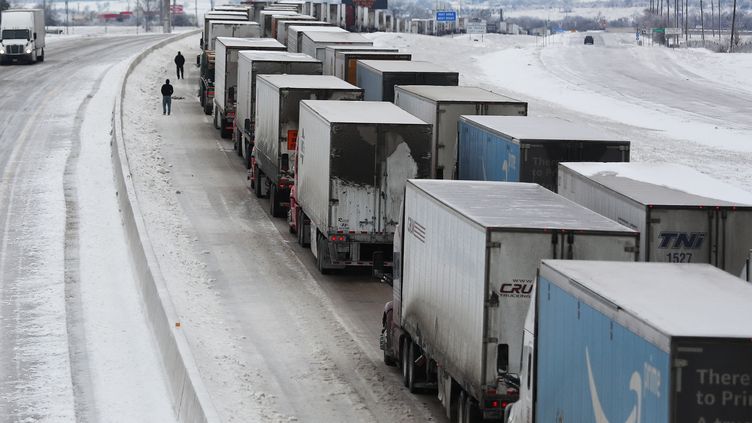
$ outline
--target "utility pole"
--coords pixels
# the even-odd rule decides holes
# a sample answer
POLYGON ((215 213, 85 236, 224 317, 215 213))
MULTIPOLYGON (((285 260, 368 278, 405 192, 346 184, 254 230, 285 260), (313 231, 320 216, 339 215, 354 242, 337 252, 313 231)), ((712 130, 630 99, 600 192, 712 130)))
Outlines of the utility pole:
POLYGON ((733 48, 734 42, 735 21, 736 5, 737 2, 738 1, 734 0, 733 5, 732 19, 731 26, 731 38, 729 50, 729 53, 731 53, 733 48))
POLYGON ((718 30, 719 44, 721 41, 721 0, 718 0, 718 30))
POLYGON ((65 0, 66 17, 65 21, 66 25, 66 35, 69 34, 69 13, 68 0, 65 0))
POLYGON ((714 21, 715 23, 714 14, 714 4, 713 0, 711 0, 711 25, 712 37, 714 40, 715 36, 715 28, 714 21))
POLYGON ((704 1, 700 0, 701 21, 701 36, 703 47, 705 46, 704 27, 704 15, 703 2, 704 1))

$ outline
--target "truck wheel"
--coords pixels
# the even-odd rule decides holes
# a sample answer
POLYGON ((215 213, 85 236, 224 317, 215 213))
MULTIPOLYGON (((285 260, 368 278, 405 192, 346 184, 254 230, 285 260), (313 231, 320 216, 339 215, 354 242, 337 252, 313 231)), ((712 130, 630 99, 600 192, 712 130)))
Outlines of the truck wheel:
POLYGON ((38 56, 37 59, 38 62, 44 62, 44 49, 41 50, 41 55, 38 56))
POLYGON ((224 119, 220 119, 220 134, 223 139, 227 139, 231 138, 232 132, 232 131, 227 129, 224 124, 224 119))
POLYGON ((408 382, 407 387, 410 393, 416 394, 418 390, 416 387, 417 376, 416 373, 419 369, 416 369, 415 361, 417 356, 417 351, 418 347, 415 343, 411 341, 409 345, 409 352, 408 373, 408 382))
POLYGON ((220 129, 220 114, 217 108, 215 106, 214 109, 214 115, 213 120, 214 128, 218 130, 220 129))
POLYGON ((212 115, 213 108, 212 107, 211 102, 210 104, 207 98, 204 102, 204 111, 205 115, 212 115))
MULTIPOLYGON (((389 349, 387 345, 385 345, 385 347, 383 351, 383 358, 384 364, 388 366, 393 367, 397 364, 394 358, 389 353, 389 349)), ((385 341, 387 338, 387 330, 385 327, 382 331, 385 341)))
POLYGON ((403 385, 408 388, 409 382, 409 375, 408 366, 410 361, 409 354, 409 346, 411 342, 406 336, 402 341, 402 345, 400 349, 401 354, 401 358, 400 365, 402 372, 403 385))
POLYGON ((254 182, 254 193, 257 199, 258 198, 262 198, 262 180, 263 174, 259 171, 258 166, 254 166, 253 170, 254 182))
POLYGON ((317 266, 320 273, 324 275, 329 274, 330 270, 325 267, 328 253, 326 255, 327 248, 326 243, 327 245, 326 239, 323 235, 319 233, 317 241, 317 266))
POLYGON ((270 192, 269 196, 270 200, 270 214, 274 217, 281 217, 281 205, 279 204, 278 193, 276 184, 270 183, 270 192))

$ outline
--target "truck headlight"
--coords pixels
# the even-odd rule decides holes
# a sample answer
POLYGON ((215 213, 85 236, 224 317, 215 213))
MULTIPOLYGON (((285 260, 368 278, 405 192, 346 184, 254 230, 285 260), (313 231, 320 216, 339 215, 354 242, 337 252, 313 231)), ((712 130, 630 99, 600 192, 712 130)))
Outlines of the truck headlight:
POLYGON ((29 48, 27 48, 26 51, 27 54, 31 54, 32 50, 29 48))
POLYGON ((0 55, 5 54, 5 50, 1 48, 0 49, 0 55))

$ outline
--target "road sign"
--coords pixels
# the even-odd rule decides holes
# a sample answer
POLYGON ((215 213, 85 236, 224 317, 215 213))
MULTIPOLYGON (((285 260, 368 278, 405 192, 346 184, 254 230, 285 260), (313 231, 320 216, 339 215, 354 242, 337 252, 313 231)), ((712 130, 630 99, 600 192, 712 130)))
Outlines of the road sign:
POLYGON ((457 16, 455 11, 437 11, 436 14, 436 21, 439 22, 452 22, 456 21, 457 16))
POLYGON ((485 21, 481 22, 470 22, 466 23, 466 32, 469 34, 485 34, 486 32, 487 26, 485 21))
POLYGON ((668 35, 682 35, 682 28, 678 27, 680 28, 665 28, 665 34, 668 35))

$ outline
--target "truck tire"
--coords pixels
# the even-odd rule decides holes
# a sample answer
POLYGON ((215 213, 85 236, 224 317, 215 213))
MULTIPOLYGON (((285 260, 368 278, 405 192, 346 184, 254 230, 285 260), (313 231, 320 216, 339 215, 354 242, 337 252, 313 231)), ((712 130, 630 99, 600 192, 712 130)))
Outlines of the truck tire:
POLYGON ((38 62, 44 62, 44 49, 41 50, 41 55, 38 56, 37 59, 38 62))
POLYGON ((253 171, 253 175, 255 180, 254 185, 254 193, 257 199, 258 198, 262 198, 262 183, 263 175, 258 168, 258 166, 254 166, 253 171))
POLYGON ((323 275, 330 274, 331 270, 325 267, 327 259, 325 251, 327 251, 327 243, 326 239, 322 234, 318 233, 317 242, 317 265, 319 272, 323 275))
POLYGON ((309 243, 306 242, 306 234, 310 232, 310 230, 306 231, 305 221, 307 218, 300 205, 298 205, 297 212, 296 230, 298 238, 298 244, 303 247, 309 247, 309 243))
MULTIPOLYGON (((383 358, 384 364, 388 366, 393 367, 396 365, 396 360, 389 353, 389 349, 387 345, 385 345, 385 347, 383 351, 383 358)), ((381 330, 385 340, 388 339, 387 333, 387 329, 385 328, 381 330)))
POLYGON ((282 208, 280 202, 279 204, 278 192, 276 184, 270 183, 269 197, 270 199, 270 213, 272 217, 282 217, 282 212, 281 214, 282 208))
POLYGON ((410 341, 409 346, 409 360, 407 368, 408 368, 408 380, 407 387, 409 392, 415 394, 418 390, 416 386, 417 379, 418 377, 416 373, 418 370, 415 365, 415 361, 418 355, 417 354, 418 346, 414 342, 410 341))
POLYGON ((209 104, 207 104, 204 105, 204 111, 205 115, 212 115, 212 105, 209 103, 208 102, 208 98, 207 101, 204 102, 209 104))
POLYGON ((409 346, 411 342, 410 338, 404 337, 402 340, 402 345, 400 349, 401 356, 400 365, 402 372, 403 385, 408 388, 409 382, 409 375, 408 364, 410 360, 409 353, 410 350, 409 346))
POLYGON ((227 139, 231 138, 232 134, 232 129, 228 130, 225 125, 224 123, 224 119, 220 119, 220 134, 221 138, 226 139, 227 139))

